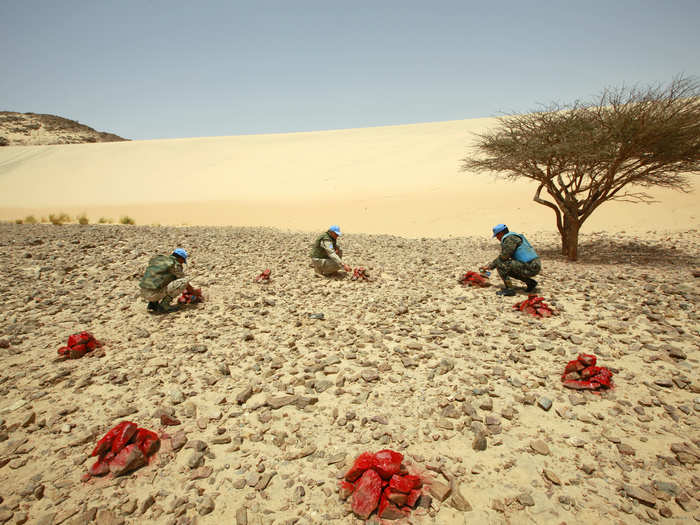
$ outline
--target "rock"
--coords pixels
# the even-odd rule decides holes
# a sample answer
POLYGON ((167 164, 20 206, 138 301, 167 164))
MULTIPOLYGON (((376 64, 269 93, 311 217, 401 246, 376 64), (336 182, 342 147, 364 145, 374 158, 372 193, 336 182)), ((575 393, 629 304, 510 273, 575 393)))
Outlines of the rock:
POLYGON ((169 394, 170 399, 173 404, 179 404, 184 402, 185 400, 185 395, 180 389, 176 388, 170 391, 169 394))
POLYGON ((552 401, 548 398, 543 396, 538 399, 537 403, 543 410, 548 411, 551 409, 552 405, 552 401))
POLYGON ((561 485, 561 482, 559 478, 555 473, 550 470, 544 468, 543 473, 545 477, 545 478, 556 485, 561 485))
POLYGON ((196 450, 193 450, 187 460, 187 464, 190 469, 195 469, 202 465, 204 461, 204 454, 196 450))
POLYGON ((171 436, 171 445, 173 450, 176 451, 180 450, 183 446, 187 443, 188 439, 184 431, 181 430, 175 433, 171 436))
POLYGON ((14 516, 14 512, 9 509, 6 507, 0 507, 0 523, 4 523, 8 521, 14 516))
POLYGON ((627 455, 632 456, 636 455, 636 452, 634 448, 629 445, 622 443, 618 443, 617 446, 619 453, 623 455, 627 455))
POLYGON ((127 446, 119 452, 109 464, 109 470, 115 477, 126 474, 141 467, 147 463, 146 458, 136 444, 127 445, 127 446))
POLYGON ((248 385, 247 387, 236 396, 236 401, 239 405, 243 404, 251 397, 253 393, 253 389, 252 386, 248 385))
POLYGON ((139 512, 142 516, 155 502, 155 498, 151 495, 149 495, 140 503, 139 508, 139 512))
POLYGON ((652 494, 641 488, 625 484, 623 487, 625 494, 629 497, 635 499, 646 506, 654 508, 656 505, 656 498, 652 494))
POLYGON ((452 491, 450 486, 446 484, 436 480, 431 482, 429 487, 430 495, 435 498, 442 502, 450 495, 452 491))
POLYGON ((522 493, 517 496, 518 501, 521 505, 526 506, 534 506, 534 501, 531 495, 530 495, 526 493, 522 493))
POLYGON ((472 446, 473 450, 480 451, 486 450, 487 446, 487 441, 486 437, 482 434, 478 434, 474 439, 472 446))
POLYGON ((247 509, 245 507, 241 507, 239 508, 238 508, 235 514, 236 525, 248 525, 247 509))
POLYGON ((165 426, 176 426, 181 424, 181 421, 178 419, 170 416, 166 414, 161 414, 160 419, 162 425, 165 426))
POLYGON ((544 441, 540 440, 535 440, 530 443, 530 448, 539 454, 544 455, 550 455, 550 449, 544 441))
POLYGON ((273 409, 278 409, 289 405, 294 404, 299 400, 299 396, 295 395, 287 395, 283 396, 268 398, 266 404, 273 409))
POLYGON ((209 477, 213 472, 213 468, 209 466, 198 467, 190 476, 189 479, 191 481, 201 479, 205 479, 209 477))
POLYGON ((203 516, 209 514, 214 510, 215 506, 213 499, 209 496, 205 496, 202 501, 198 507, 198 513, 203 516))
POLYGON ((96 516, 95 521, 97 525, 121 525, 124 523, 124 519, 116 516, 111 510, 103 509, 98 512, 96 516))
POLYGON ((465 485, 461 485, 452 493, 451 503, 454 508, 458 510, 463 512, 467 512, 473 510, 470 504, 467 500, 464 494, 466 490, 465 485))
POLYGON ((197 345, 192 345, 188 347, 185 351, 190 352, 194 354, 202 354, 208 350, 207 345, 204 345, 201 344, 197 345))
POLYGON ((358 518, 366 520, 369 516, 378 506, 382 487, 382 480, 374 470, 370 469, 365 471, 356 483, 352 496, 351 507, 353 512, 358 518))
POLYGON ((277 474, 274 470, 270 472, 265 472, 260 478, 258 482, 255 486, 255 490, 261 491, 265 490, 272 478, 277 474))

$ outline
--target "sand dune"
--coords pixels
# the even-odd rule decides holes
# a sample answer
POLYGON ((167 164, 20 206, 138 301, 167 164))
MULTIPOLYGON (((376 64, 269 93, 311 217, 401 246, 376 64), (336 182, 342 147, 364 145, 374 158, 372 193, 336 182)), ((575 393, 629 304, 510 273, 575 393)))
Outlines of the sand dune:
MULTIPOLYGON (((536 186, 528 181, 506 182, 489 176, 460 173, 458 160, 466 155, 476 133, 495 125, 495 119, 473 119, 458 121, 321 132, 54 146, 3 148, 0 152, 0 219, 15 219, 29 214, 42 215, 62 211, 74 215, 84 212, 92 219, 129 215, 141 224, 267 226, 291 230, 314 231, 327 223, 340 223, 348 231, 438 237, 486 232, 495 221, 515 224, 523 231, 554 230, 553 212, 531 201, 536 186)), ((608 230, 683 230, 700 225, 696 192, 689 194, 659 190, 652 192, 660 204, 642 205, 612 203, 602 206, 584 227, 584 231, 608 230)))

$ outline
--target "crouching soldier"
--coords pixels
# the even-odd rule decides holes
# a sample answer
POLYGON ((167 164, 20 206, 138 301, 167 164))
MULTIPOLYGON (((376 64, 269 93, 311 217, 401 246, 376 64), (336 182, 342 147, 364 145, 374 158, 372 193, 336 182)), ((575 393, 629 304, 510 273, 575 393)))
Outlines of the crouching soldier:
POLYGON ((337 239, 341 235, 340 228, 336 225, 332 226, 315 240, 311 252, 312 264, 316 273, 325 276, 330 276, 342 269, 349 272, 353 269, 342 261, 342 250, 337 244, 337 239))
POLYGON ((504 288, 498 291, 497 295, 512 296, 516 293, 512 283, 511 277, 526 283, 526 292, 532 292, 536 287, 538 282, 531 278, 541 272, 541 262, 539 257, 524 235, 510 232, 505 224, 498 224, 493 229, 493 236, 501 242, 501 253, 490 264, 480 267, 479 270, 496 269, 504 284, 504 288))
POLYGON ((185 291, 197 295, 201 295, 201 290, 195 289, 190 285, 188 280, 184 275, 183 264, 186 264, 188 253, 183 248, 176 248, 171 255, 157 255, 150 259, 148 266, 139 284, 142 298, 148 301, 147 310, 152 313, 165 313, 175 311, 179 307, 169 305, 173 300, 185 291))

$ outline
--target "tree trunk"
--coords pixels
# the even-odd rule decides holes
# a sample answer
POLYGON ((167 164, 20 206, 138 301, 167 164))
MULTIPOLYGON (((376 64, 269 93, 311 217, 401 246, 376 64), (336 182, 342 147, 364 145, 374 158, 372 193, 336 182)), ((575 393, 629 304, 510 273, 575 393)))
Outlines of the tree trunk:
POLYGON ((577 261, 578 238, 581 225, 577 217, 566 214, 565 213, 563 223, 563 230, 561 234, 562 242, 562 255, 566 256, 569 261, 577 261))

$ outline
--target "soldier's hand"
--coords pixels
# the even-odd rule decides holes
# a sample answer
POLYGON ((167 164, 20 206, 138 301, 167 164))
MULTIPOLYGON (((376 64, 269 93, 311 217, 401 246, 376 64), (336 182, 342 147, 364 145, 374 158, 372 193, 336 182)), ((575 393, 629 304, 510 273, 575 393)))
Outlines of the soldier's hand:
POLYGON ((352 271, 352 269, 349 265, 345 264, 344 265, 343 267, 346 272, 348 272, 352 271))
POLYGON ((480 266, 478 270, 482 272, 487 270, 489 269, 485 266, 480 266))

